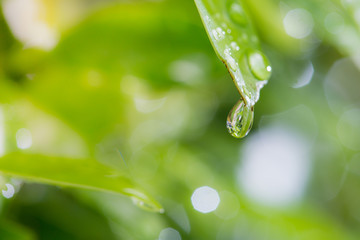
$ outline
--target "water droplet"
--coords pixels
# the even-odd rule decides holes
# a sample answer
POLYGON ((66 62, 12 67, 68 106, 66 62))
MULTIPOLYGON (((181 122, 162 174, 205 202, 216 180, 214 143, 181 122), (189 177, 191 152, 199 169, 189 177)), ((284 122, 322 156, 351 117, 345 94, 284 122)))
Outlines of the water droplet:
POLYGON ((150 202, 146 202, 142 199, 140 199, 137 197, 131 197, 132 200, 135 205, 143 209, 148 211, 155 212, 164 213, 164 209, 163 208, 159 208, 152 203, 150 202))
POLYGON ((259 51, 255 50, 251 50, 253 51, 248 52, 248 61, 251 71, 256 78, 260 80, 268 80, 271 74, 271 67, 269 62, 265 55, 259 51))
POLYGON ((241 5, 238 3, 232 0, 228 2, 228 12, 231 19, 238 24, 243 25, 244 25, 247 23, 247 19, 243 9, 241 5))
POLYGON ((225 61, 226 61, 228 68, 229 66, 231 70, 235 72, 237 69, 237 65, 235 59, 231 56, 230 51, 230 49, 225 49, 224 53, 225 57, 225 61))
POLYGON ((13 185, 8 183, 6 184, 5 185, 7 189, 6 190, 2 190, 2 193, 4 197, 8 199, 13 197, 14 193, 15 193, 15 189, 13 185))
POLYGON ((237 138, 241 138, 246 136, 249 132, 252 126, 254 114, 253 111, 253 107, 248 106, 250 105, 245 105, 244 101, 243 100, 239 100, 229 113, 228 117, 227 118, 227 126, 229 133, 233 136, 237 138))
POLYGON ((221 27, 217 27, 217 28, 212 30, 213 37, 218 41, 224 39, 226 33, 225 32, 221 27))
POLYGON ((147 195, 146 195, 142 192, 139 191, 135 189, 129 188, 123 189, 123 191, 125 192, 123 193, 130 196, 134 204, 139 207, 145 210, 155 212, 164 213, 164 209, 162 207, 157 201, 152 199, 147 195))

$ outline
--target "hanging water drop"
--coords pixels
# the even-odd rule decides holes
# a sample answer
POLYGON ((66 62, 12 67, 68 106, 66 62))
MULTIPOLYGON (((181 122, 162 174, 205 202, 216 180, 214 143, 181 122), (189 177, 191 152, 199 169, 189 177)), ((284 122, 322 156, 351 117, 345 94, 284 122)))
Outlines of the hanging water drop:
POLYGON ((271 72, 271 67, 269 62, 265 55, 261 52, 256 50, 252 50, 248 52, 248 63, 251 71, 256 78, 260 80, 267 80, 270 78, 271 72))
POLYGON ((252 126, 254 114, 253 111, 253 107, 248 106, 250 105, 245 105, 244 101, 243 100, 239 100, 229 113, 228 117, 227 118, 227 123, 226 125, 230 134, 235 137, 238 138, 242 138, 246 136, 249 132, 252 126))
POLYGON ((253 120, 253 108, 260 96, 260 91, 270 78, 272 69, 268 60, 262 52, 259 39, 257 36, 246 11, 246 4, 239 0, 195 0, 195 2, 213 47, 219 58, 226 66, 241 96, 241 100, 236 104, 228 116, 227 123, 227 127, 231 135, 238 138, 246 136, 251 128, 253 120))
POLYGON ((247 19, 243 9, 241 5, 235 1, 233 0, 229 0, 227 6, 228 4, 228 12, 231 19, 236 23, 240 25, 244 25, 247 23, 247 19))

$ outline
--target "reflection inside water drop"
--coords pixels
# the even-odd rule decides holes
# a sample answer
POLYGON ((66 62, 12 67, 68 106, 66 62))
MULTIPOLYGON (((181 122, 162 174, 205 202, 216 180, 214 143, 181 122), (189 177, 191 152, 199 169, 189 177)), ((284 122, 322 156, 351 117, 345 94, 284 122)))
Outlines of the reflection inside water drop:
POLYGON ((241 138, 246 136, 249 132, 252 126, 254 114, 253 111, 253 107, 248 106, 250 105, 245 105, 244 101, 243 100, 239 100, 229 113, 228 117, 227 118, 227 126, 229 133, 233 136, 237 138, 241 138))

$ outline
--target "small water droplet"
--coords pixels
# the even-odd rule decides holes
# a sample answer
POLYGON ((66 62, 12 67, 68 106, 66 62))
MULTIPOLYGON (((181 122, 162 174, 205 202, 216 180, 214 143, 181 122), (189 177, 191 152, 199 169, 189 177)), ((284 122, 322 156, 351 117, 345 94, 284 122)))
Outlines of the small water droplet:
POLYGON ((132 200, 134 204, 140 208, 141 208, 148 211, 155 212, 164 213, 164 209, 163 208, 159 208, 155 207, 152 203, 146 202, 143 201, 143 200, 136 197, 131 197, 132 200))
POLYGON ((237 65, 235 59, 231 56, 230 51, 230 49, 225 49, 224 53, 226 62, 228 67, 230 67, 231 70, 235 72, 237 69, 237 65))
POLYGON ((226 33, 225 32, 221 27, 217 27, 217 28, 212 30, 212 34, 215 39, 216 40, 218 41, 224 39, 226 33))
POLYGON ((145 210, 155 212, 164 213, 164 209, 162 207, 158 202, 141 192, 135 189, 129 188, 123 189, 123 190, 126 195, 129 195, 134 204, 139 207, 145 210))
POLYGON ((251 71, 256 78, 260 80, 268 80, 271 74, 271 67, 269 62, 265 55, 261 52, 256 50, 252 50, 248 52, 248 63, 251 70, 251 71))
POLYGON ((244 11, 241 5, 235 1, 231 0, 228 3, 228 12, 231 19, 238 24, 243 25, 244 25, 247 23, 247 19, 244 11))
POLYGON ((229 133, 233 136, 237 138, 242 138, 246 136, 249 132, 252 126, 254 114, 253 111, 253 107, 248 106, 250 105, 245 105, 244 101, 243 100, 239 100, 229 113, 228 117, 227 118, 227 126, 229 133))

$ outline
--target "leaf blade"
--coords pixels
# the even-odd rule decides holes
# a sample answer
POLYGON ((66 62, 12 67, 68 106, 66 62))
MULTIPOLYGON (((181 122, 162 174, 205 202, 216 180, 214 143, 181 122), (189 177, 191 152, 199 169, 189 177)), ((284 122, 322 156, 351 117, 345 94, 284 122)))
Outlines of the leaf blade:
POLYGON ((117 171, 102 164, 92 159, 75 159, 70 158, 46 156, 37 154, 10 153, 0 158, 0 172, 5 175, 19 177, 31 181, 48 184, 62 186, 94 190, 115 193, 125 195, 130 197, 137 202, 141 202, 147 206, 147 209, 157 212, 162 212, 162 206, 146 194, 135 185, 129 176, 123 175, 117 171), (34 161, 30 165, 29 161, 34 161))

